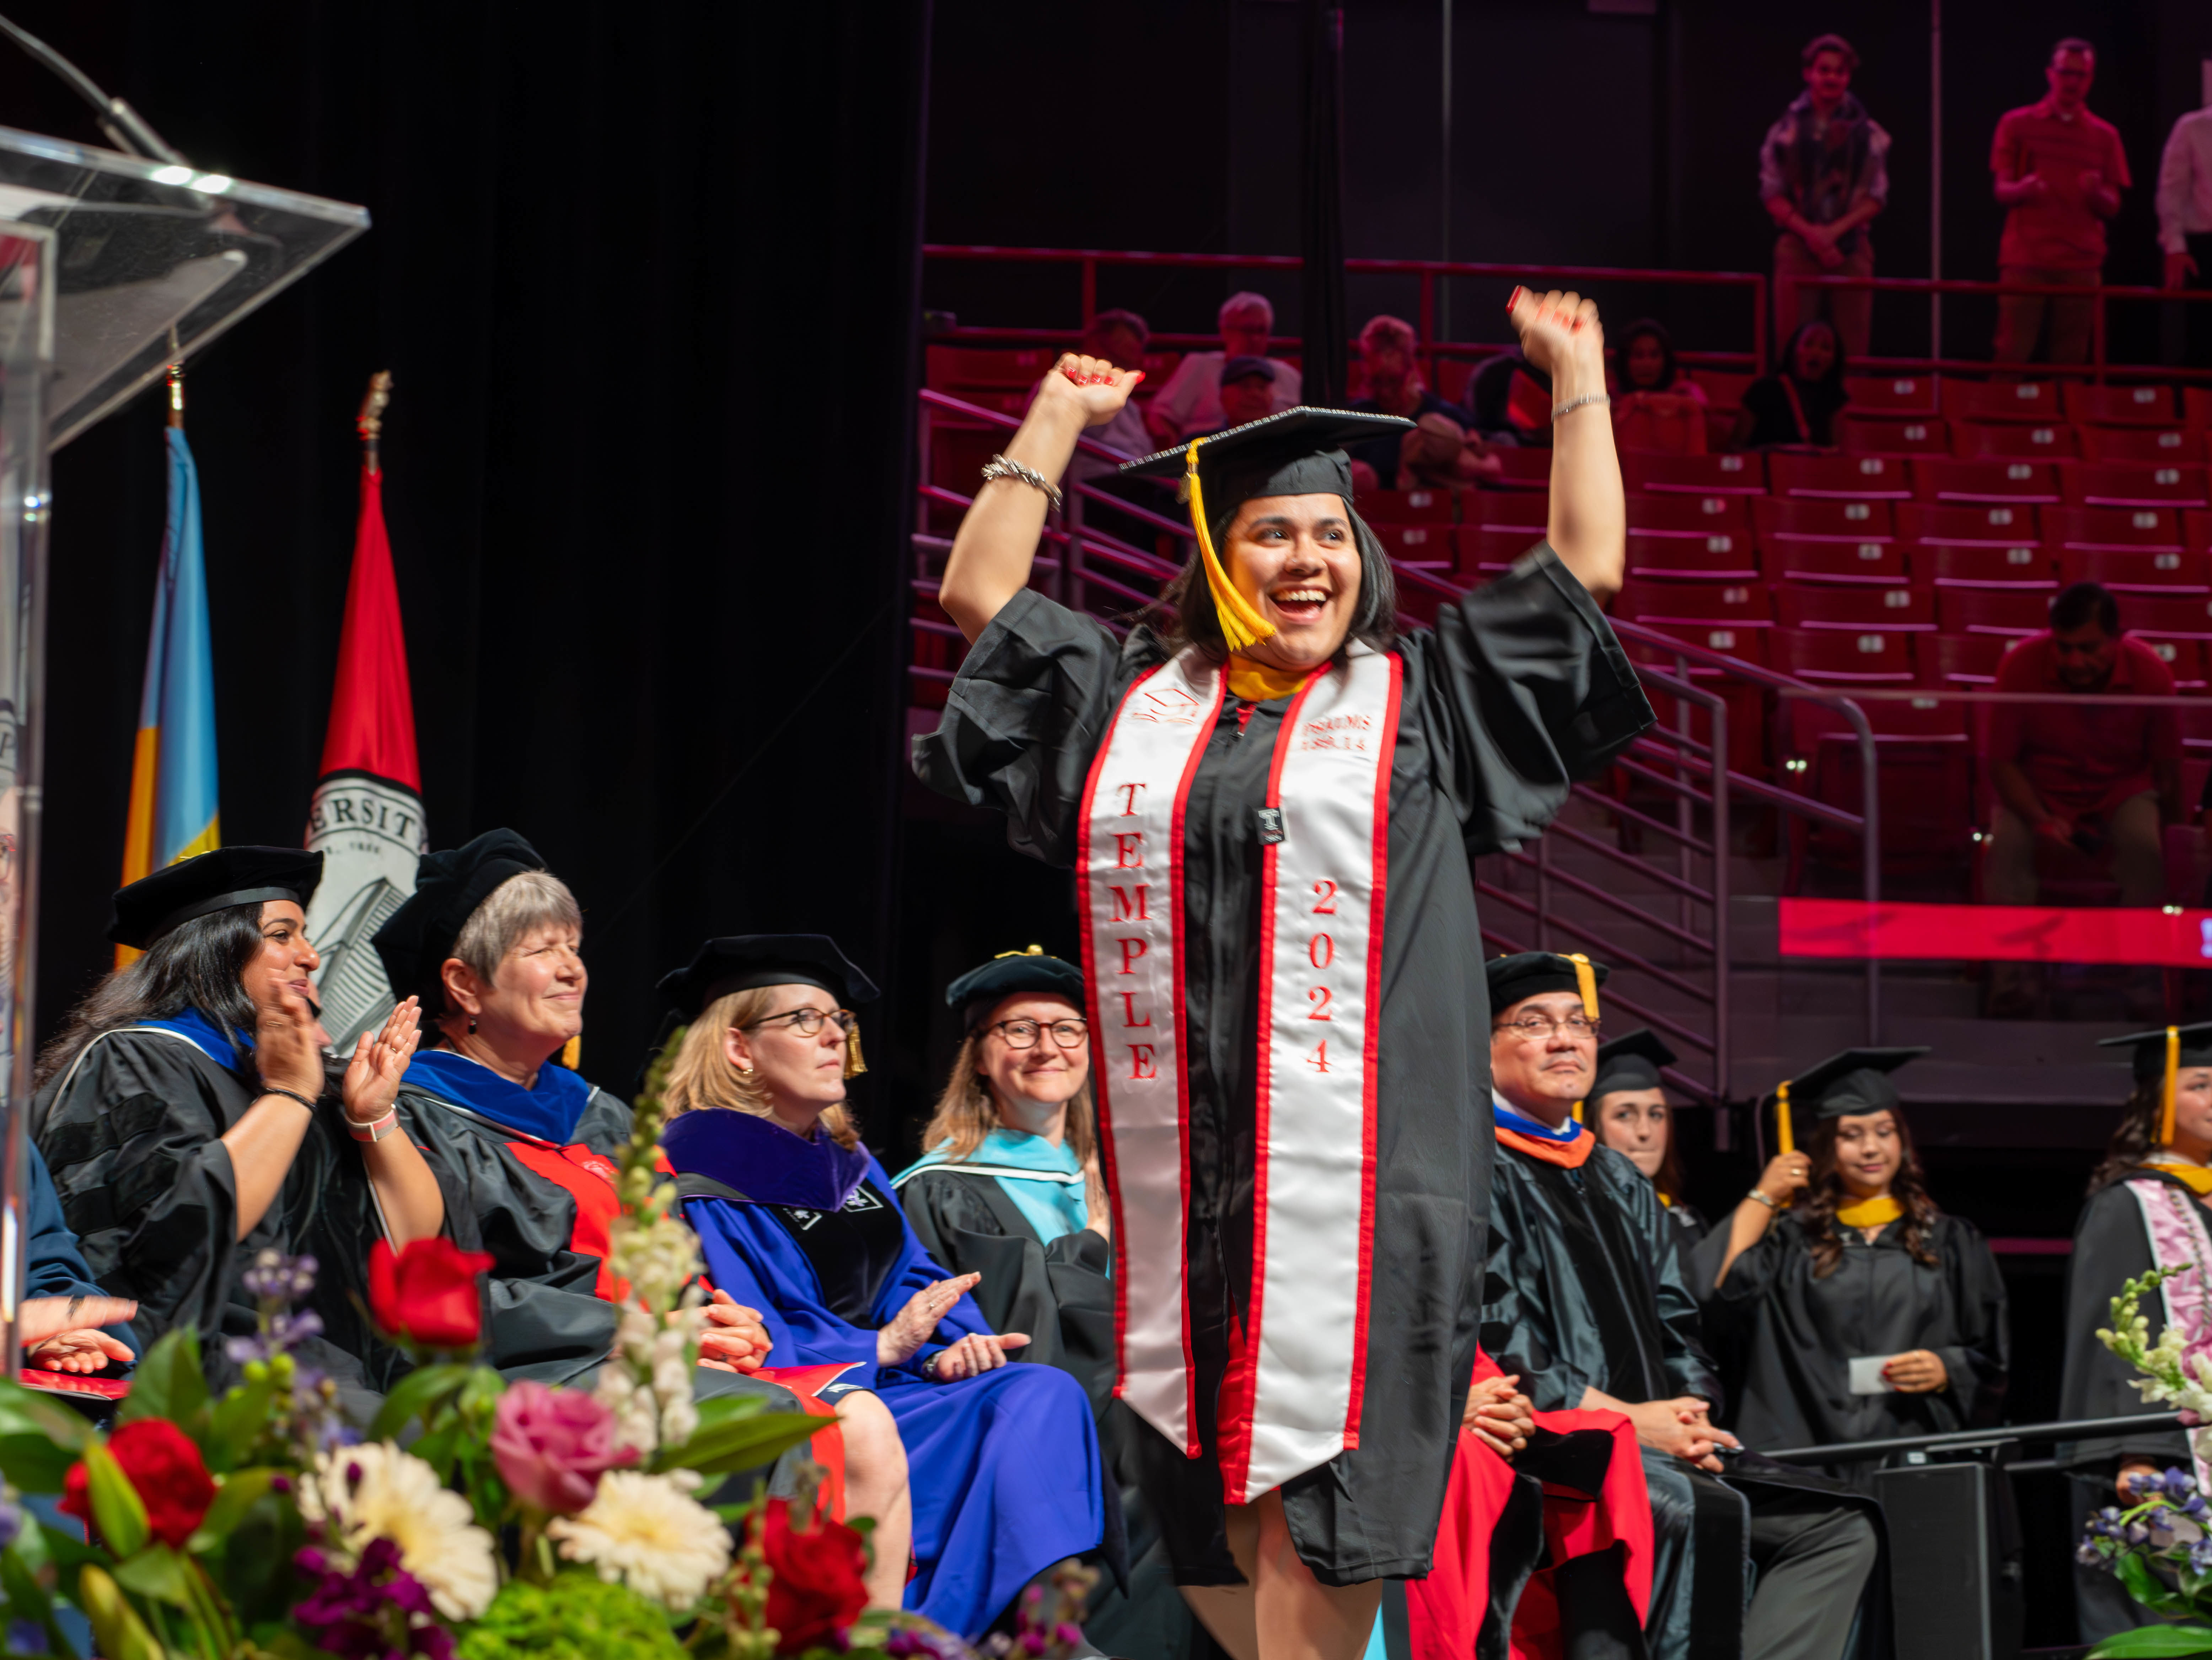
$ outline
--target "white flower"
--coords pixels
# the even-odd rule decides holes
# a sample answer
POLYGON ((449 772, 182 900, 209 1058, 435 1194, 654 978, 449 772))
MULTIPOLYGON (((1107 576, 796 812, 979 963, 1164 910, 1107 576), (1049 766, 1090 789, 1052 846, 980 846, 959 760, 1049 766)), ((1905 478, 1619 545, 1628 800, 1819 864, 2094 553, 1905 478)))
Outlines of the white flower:
POLYGON ((699 1479, 690 1471, 655 1476, 634 1471, 611 1470, 604 1475, 592 1505, 574 1518, 555 1518, 546 1528, 564 1558, 594 1566, 604 1581, 626 1583, 629 1588, 678 1612, 689 1609, 730 1566, 730 1540, 720 1518, 689 1495, 699 1479))
POLYGON ((313 1473, 300 1477, 297 1492, 301 1512, 310 1521, 327 1522, 331 1542, 356 1555, 372 1539, 388 1538, 399 1548, 404 1568, 424 1586, 439 1612, 452 1620, 481 1617, 498 1589, 493 1536, 475 1523, 466 1499, 443 1487, 432 1466, 388 1442, 338 1448, 318 1455, 313 1473))

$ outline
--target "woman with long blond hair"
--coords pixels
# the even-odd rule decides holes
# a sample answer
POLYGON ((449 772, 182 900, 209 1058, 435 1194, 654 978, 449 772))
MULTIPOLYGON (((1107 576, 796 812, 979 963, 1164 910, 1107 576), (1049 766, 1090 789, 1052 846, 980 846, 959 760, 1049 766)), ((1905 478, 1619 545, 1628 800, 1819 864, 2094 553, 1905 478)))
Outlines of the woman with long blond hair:
POLYGON ((904 1591, 904 1604, 974 1640, 1003 1617, 1033 1578, 1103 1543, 1105 1515, 1097 1439, 1081 1387, 1054 1367, 1006 1365, 1030 1340, 1020 1331, 994 1332, 969 1297, 976 1275, 946 1276, 908 1226, 887 1174, 863 1144, 846 1105, 848 1079, 863 1069, 854 1003, 874 1000, 875 988, 826 936, 746 936, 710 940, 659 988, 688 1026, 672 1057, 660 1097, 670 1116, 661 1140, 714 1288, 761 1312, 773 1366, 839 1368, 837 1381, 817 1392, 826 1402, 865 1390, 888 1409, 905 1450, 908 1506, 895 1520, 878 1515, 874 1570, 896 1585, 904 1574, 906 1530, 919 1572, 904 1591))

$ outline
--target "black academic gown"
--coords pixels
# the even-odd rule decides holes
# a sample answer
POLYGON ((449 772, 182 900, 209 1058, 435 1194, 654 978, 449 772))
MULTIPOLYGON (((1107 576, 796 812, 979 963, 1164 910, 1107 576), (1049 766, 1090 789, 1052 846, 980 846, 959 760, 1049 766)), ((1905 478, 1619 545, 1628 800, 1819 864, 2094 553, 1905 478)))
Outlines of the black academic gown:
MULTIPOLYGON (((1937 1217, 1929 1240, 1936 1266, 1922 1264, 1905 1248, 1901 1224, 1892 1222, 1870 1246, 1859 1229, 1837 1225, 1844 1247, 1841 1262, 1826 1277, 1815 1277, 1810 1239, 1795 1214, 1784 1216, 1735 1261, 1708 1302, 1718 1324, 1734 1324, 1743 1361, 1742 1382, 1728 1425, 1752 1446, 1776 1449, 1941 1433, 1997 1421, 2007 1387, 2009 1341, 2005 1285, 1988 1245, 1972 1223, 1947 1214, 1937 1217), (1887 1356, 1914 1349, 1932 1350, 1943 1362, 1949 1381, 1942 1390, 1923 1394, 1850 1392, 1849 1359, 1856 1356, 1887 1356)), ((1828 1474, 1865 1487, 1881 1460, 1827 1468, 1828 1474)))
MULTIPOLYGON (((2157 1266, 2139 1205, 2126 1183, 2134 1179, 2156 1180, 2194 1198, 2184 1184, 2162 1172, 2145 1166, 2090 1196, 2079 1216, 2067 1269, 2060 1419, 2132 1416, 2154 1409, 2131 1384, 2142 1375, 2099 1342, 2094 1332, 2112 1325, 2111 1301, 2126 1281, 2157 1266)), ((2056 1462, 2069 1473, 2074 1536, 2078 1537, 2088 1513, 2118 1501, 2113 1485, 2123 1459, 2140 1457, 2186 1469, 2191 1466, 2187 1436, 2178 1431, 2145 1431, 2058 1445, 2056 1462)), ((2080 1641, 2093 1643, 2124 1630, 2156 1622, 2109 1572, 2076 1563, 2074 1572, 2080 1641)), ((2155 1293, 2140 1301, 2138 1312, 2148 1321, 2149 1342, 2158 1342, 2166 1325, 2163 1300, 2155 1293)))
MULTIPOLYGON (((1632 1403, 1687 1395, 1725 1410, 1726 1395, 1706 1348, 1686 1255, 1653 1186, 1625 1155, 1599 1146, 1571 1171, 1500 1143, 1493 1172, 1491 1245, 1482 1312, 1483 1346, 1541 1411, 1577 1407, 1589 1388, 1632 1403)), ((1645 1632, 1654 1660, 1717 1660, 1741 1648, 1745 1562, 1751 1548, 1752 1519, 1764 1506, 1798 1511, 1814 1504, 1844 1505, 1864 1512, 1880 1533, 1880 1506, 1822 1476, 1759 1459, 1754 1452, 1735 1456, 1721 1480, 1646 1448, 1644 1460, 1655 1514, 1655 1575, 1645 1632)), ((1887 1573, 1878 1562, 1857 1610, 1853 1655, 1863 1660, 1887 1651, 1887 1573)))
MULTIPOLYGON (((1484 952, 1467 855, 1531 839, 1558 813, 1573 781, 1598 771, 1651 723, 1649 703, 1601 611, 1548 548, 1539 548, 1506 576, 1440 609, 1436 626, 1401 638, 1403 688, 1389 802, 1389 883, 1382 943, 1374 1241, 1370 1326, 1377 1355, 1367 1369, 1358 1447, 1282 1484, 1288 1526, 1303 1560, 1328 1584, 1426 1573, 1474 1353, 1491 1142, 1484 952)), ((1287 698, 1248 706, 1227 697, 1186 796, 1184 873, 1189 1126, 1188 1302, 1204 1455, 1191 1460, 1147 1427, 1146 1481, 1186 1584, 1242 1583, 1226 1547, 1212 1412, 1226 1362, 1230 1324, 1249 1306, 1261 850, 1256 822, 1287 698)), ((1010 600, 969 649, 936 732, 915 741, 915 772, 939 792, 1006 814, 1012 845, 1050 864, 1073 863, 1085 777, 1121 696, 1170 655, 1158 636, 1140 625, 1122 642, 1101 623, 1026 589, 1010 600)))
POLYGON ((240 1277, 263 1250, 317 1258, 317 1285, 305 1304, 320 1317, 324 1333, 295 1349, 301 1364, 329 1372, 357 1418, 410 1366, 405 1356, 376 1339, 365 1319, 368 1249, 382 1231, 357 1147, 343 1130, 333 1075, 274 1201, 242 1240, 237 1237, 234 1172, 220 1136, 238 1123, 262 1092, 250 1063, 224 1065, 187 1035, 140 1026, 105 1033, 33 1096, 29 1132, 50 1169, 64 1218, 94 1281, 111 1295, 137 1300, 135 1334, 148 1346, 179 1326, 198 1332, 204 1369, 219 1387, 236 1380, 221 1340, 256 1331, 256 1305, 240 1277))

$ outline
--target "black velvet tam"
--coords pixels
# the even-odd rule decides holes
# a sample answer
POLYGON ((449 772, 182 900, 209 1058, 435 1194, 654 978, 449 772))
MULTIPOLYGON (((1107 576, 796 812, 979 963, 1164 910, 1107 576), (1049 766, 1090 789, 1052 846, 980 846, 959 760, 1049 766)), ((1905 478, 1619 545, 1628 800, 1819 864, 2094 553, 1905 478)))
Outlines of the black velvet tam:
POLYGON ((757 935, 713 938, 703 942, 690 963, 665 975, 656 986, 667 1005, 689 1021, 714 1000, 740 991, 789 984, 810 985, 826 991, 847 1008, 874 1001, 880 995, 872 982, 843 954, 831 937, 819 935, 757 935))
POLYGON ((295 900, 304 909, 319 887, 325 855, 293 849, 246 845, 219 849, 168 865, 115 892, 108 937, 112 942, 143 950, 183 922, 230 906, 273 900, 295 900))
MULTIPOLYGON (((1568 956, 1546 952, 1524 952, 1490 959, 1484 965, 1492 1015, 1501 1014, 1513 1004, 1529 997, 1559 992, 1579 992, 1577 965, 1568 956)), ((1595 984, 1601 987, 1610 973, 1607 966, 1593 961, 1590 966, 1595 984)))
MULTIPOLYGON (((1198 441, 1200 478, 1209 519, 1220 520, 1244 501, 1265 496, 1334 493, 1349 502, 1353 493, 1346 446, 1411 430, 1414 423, 1399 417, 1299 405, 1198 441)), ((1132 476, 1180 477, 1188 470, 1188 443, 1125 463, 1119 471, 1132 476)))
POLYGON ((1009 997, 1024 992, 1044 992, 1063 996, 1079 1008, 1084 1004, 1085 981, 1080 969, 1066 960, 1045 954, 1034 944, 1026 952, 1006 952, 957 978, 947 987, 945 999, 949 1007, 965 1010, 965 1022, 971 1027, 992 1006, 1009 997))
POLYGON ((498 887, 516 875, 545 869, 544 861, 521 835, 502 827, 483 833, 459 848, 431 852, 419 861, 415 893, 372 936, 396 998, 418 996, 427 1009, 441 1006, 441 969, 459 935, 478 907, 498 887))

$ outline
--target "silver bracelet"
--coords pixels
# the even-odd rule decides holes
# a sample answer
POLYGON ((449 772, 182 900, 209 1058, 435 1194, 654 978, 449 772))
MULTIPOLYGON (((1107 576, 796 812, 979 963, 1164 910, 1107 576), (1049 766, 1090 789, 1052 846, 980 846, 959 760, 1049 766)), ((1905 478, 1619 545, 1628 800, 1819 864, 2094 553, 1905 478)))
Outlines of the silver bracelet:
POLYGON ((1777 1202, 1760 1189, 1755 1186, 1745 1196, 1748 1198, 1756 1200, 1763 1204, 1771 1211, 1778 1211, 1779 1207, 1777 1202))
POLYGON ((1565 415, 1587 404, 1601 403, 1609 403, 1611 399, 1608 394, 1601 391, 1587 394, 1562 404, 1555 405, 1552 411, 1552 420, 1555 423, 1565 415))
POLYGON ((1046 494, 1055 510, 1064 511, 1064 500, 1061 491, 1036 470, 1000 454, 994 454, 981 470, 981 477, 986 482, 1002 478, 1012 479, 1025 483, 1046 494))

